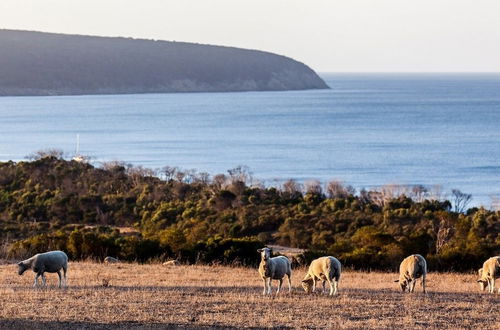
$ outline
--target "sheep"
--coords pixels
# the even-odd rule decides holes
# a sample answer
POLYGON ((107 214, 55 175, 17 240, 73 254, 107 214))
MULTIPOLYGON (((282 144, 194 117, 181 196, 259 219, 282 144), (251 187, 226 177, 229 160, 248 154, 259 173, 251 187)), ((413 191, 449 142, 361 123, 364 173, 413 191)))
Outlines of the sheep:
POLYGON ((108 256, 104 259, 104 263, 108 264, 111 263, 119 263, 120 261, 116 258, 109 256, 108 256))
POLYGON ((180 264, 181 263, 177 260, 168 260, 170 261, 166 261, 162 264, 165 266, 179 266, 180 264))
MULTIPOLYGON (((487 287, 489 293, 494 293, 495 287, 495 279, 500 277, 500 256, 495 256, 497 257, 492 257, 485 261, 482 268, 478 270, 479 279, 476 281, 479 283, 481 291, 484 291, 487 287)), ((500 294, 500 289, 498 291, 500 294)))
POLYGON ((51 251, 49 252, 37 254, 30 258, 25 260, 18 263, 18 274, 22 275, 26 270, 31 268, 35 274, 34 282, 33 287, 36 287, 38 284, 38 279, 41 275, 42 279, 43 286, 47 285, 46 284, 45 272, 53 273, 57 273, 59 277, 59 289, 62 285, 62 280, 61 269, 63 270, 64 278, 64 283, 67 287, 67 280, 66 276, 68 265, 68 257, 64 252, 60 251, 51 251))
POLYGON ((284 256, 280 256, 271 258, 271 249, 266 248, 256 250, 261 254, 261 261, 258 270, 260 275, 263 280, 264 286, 263 295, 271 294, 272 290, 272 280, 278 280, 279 284, 276 293, 277 296, 281 289, 283 283, 283 279, 286 274, 288 279, 289 292, 291 292, 291 264, 288 258, 284 256))
POLYGON ((338 291, 338 283, 340 279, 341 273, 341 264, 337 258, 330 256, 324 256, 326 257, 321 257, 312 261, 310 265, 307 273, 302 281, 302 286, 307 293, 315 292, 316 286, 316 282, 322 279, 323 289, 323 294, 325 291, 325 285, 327 281, 330 286, 330 291, 329 296, 336 295, 338 291))
POLYGON ((400 267, 400 272, 399 279, 394 282, 399 282, 402 291, 405 292, 407 287, 410 293, 414 292, 415 285, 418 278, 422 277, 422 285, 423 293, 426 293, 426 289, 425 287, 426 283, 427 265, 426 260, 422 256, 418 254, 414 254, 406 258, 401 262, 400 267))

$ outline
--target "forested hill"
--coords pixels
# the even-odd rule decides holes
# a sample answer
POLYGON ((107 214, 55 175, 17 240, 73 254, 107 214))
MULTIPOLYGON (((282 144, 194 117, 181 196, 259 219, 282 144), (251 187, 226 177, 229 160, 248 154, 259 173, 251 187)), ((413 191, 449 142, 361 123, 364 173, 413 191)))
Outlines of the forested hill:
POLYGON ((500 253, 500 211, 472 208, 463 213, 467 205, 455 197, 452 203, 432 196, 424 186, 408 190, 407 195, 392 193, 388 187, 380 190, 355 192, 352 188, 335 181, 329 182, 324 188, 318 183, 311 182, 303 186, 291 180, 278 187, 250 186, 250 177, 245 167, 238 167, 214 176, 167 166, 157 172, 139 167, 133 167, 118 163, 105 163, 99 168, 83 163, 45 156, 32 162, 0 162, 0 259, 24 258, 39 252, 57 249, 66 251, 71 259, 102 258, 109 255, 125 260, 147 260, 166 256, 192 262, 213 262, 257 264, 260 259, 256 249, 267 243, 308 249, 300 259, 307 263, 313 257, 323 255, 337 256, 344 266, 362 269, 397 269, 402 259, 409 254, 420 253, 426 258, 432 270, 463 270, 478 269, 487 258, 500 253))
POLYGON ((0 30, 0 95, 52 95, 186 92, 263 91, 318 89, 328 88, 324 81, 309 67, 290 58, 262 51, 188 43, 113 37, 101 37, 9 30, 0 30))

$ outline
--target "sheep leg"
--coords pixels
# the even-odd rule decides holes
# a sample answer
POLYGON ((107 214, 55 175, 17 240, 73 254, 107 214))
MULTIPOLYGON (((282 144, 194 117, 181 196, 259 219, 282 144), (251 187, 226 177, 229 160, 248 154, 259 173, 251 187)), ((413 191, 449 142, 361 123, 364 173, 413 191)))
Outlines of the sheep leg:
POLYGON ((411 281, 409 287, 410 294, 411 293, 415 292, 414 291, 415 286, 416 282, 415 278, 414 280, 411 281))
POLYGON ((336 295, 337 295, 338 291, 338 281, 339 280, 335 279, 333 285, 334 283, 334 290, 333 294, 336 295))
POLYGON ((332 282, 336 280, 328 280, 328 283, 330 287, 329 296, 332 296, 334 293, 334 287, 332 282))
POLYGON ((59 280, 59 284, 58 287, 61 288, 62 281, 62 277, 60 269, 59 271, 57 271, 58 276, 59 280))
POLYGON ((312 292, 314 293, 316 289, 316 279, 313 275, 312 281, 313 279, 313 285, 312 292))
POLYGON ((281 289, 283 283, 283 279, 281 278, 278 280, 279 282, 277 290, 276 295, 278 295, 281 289))
POLYGON ((422 277, 422 283, 421 283, 422 285, 423 293, 426 293, 426 277, 425 273, 422 277))
POLYGON ((326 286, 326 282, 324 279, 322 282, 322 294, 324 294, 326 290, 325 284, 326 286))
POLYGON ((493 278, 489 278, 491 279, 488 279, 489 288, 489 292, 492 293, 494 293, 495 279, 493 278))
POLYGON ((38 277, 41 275, 38 273, 36 274, 35 274, 33 287, 37 287, 38 283, 38 277))
POLYGON ((263 283, 264 287, 263 291, 263 295, 266 295, 267 291, 267 278, 263 278, 263 283))
POLYGON ((292 289, 291 280, 291 274, 288 274, 287 276, 289 289, 289 293, 291 293, 292 289))
POLYGON ((268 292, 266 292, 270 295, 272 292, 272 279, 270 278, 268 278, 268 292))
POLYGON ((64 286, 67 287, 67 277, 66 275, 67 271, 67 267, 63 267, 64 282, 64 286))
POLYGON ((42 275, 42 283, 45 288, 46 284, 46 277, 44 273, 42 273, 41 277, 42 275))

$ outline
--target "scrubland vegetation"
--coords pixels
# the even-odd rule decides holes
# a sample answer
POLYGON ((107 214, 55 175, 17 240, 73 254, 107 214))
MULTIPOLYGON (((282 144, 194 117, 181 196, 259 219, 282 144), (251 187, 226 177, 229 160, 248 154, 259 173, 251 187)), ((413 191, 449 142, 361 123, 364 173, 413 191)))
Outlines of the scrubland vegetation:
POLYGON ((99 167, 63 159, 57 155, 37 154, 32 161, 0 163, 0 233, 3 244, 0 251, 4 258, 14 259, 53 249, 60 249, 67 252, 71 260, 101 259, 108 255, 131 261, 161 260, 175 258, 191 263, 224 263, 256 266, 260 258, 256 250, 267 243, 307 249, 296 261, 304 264, 319 255, 335 255, 345 266, 360 269, 396 270, 403 257, 413 253, 422 254, 428 261, 430 271, 442 270, 467 271, 479 268, 488 257, 500 254, 500 212, 481 208, 468 208, 469 195, 454 190, 450 201, 443 199, 439 190, 421 186, 386 186, 373 191, 358 191, 335 181, 322 185, 317 182, 308 182, 303 185, 290 180, 277 187, 265 187, 255 182, 243 166, 215 176, 169 167, 156 171, 117 163, 106 163, 99 167))
POLYGON ((57 289, 57 274, 48 274, 48 289, 31 289, 32 274, 17 276, 14 265, 0 265, 0 328, 37 329, 41 328, 94 329, 192 328, 253 327, 293 328, 390 329, 431 329, 438 328, 461 329, 479 328, 484 329, 499 329, 498 319, 500 295, 493 295, 479 292, 475 274, 439 273, 431 272, 428 277, 428 293, 423 295, 419 284, 414 294, 400 293, 398 284, 392 281, 398 277, 398 273, 344 271, 340 280, 339 295, 335 297, 318 294, 306 295, 300 286, 300 281, 306 272, 306 268, 294 269, 292 276, 293 290, 290 295, 285 291, 278 297, 262 296, 262 282, 255 268, 219 266, 189 266, 167 267, 157 264, 99 264, 84 262, 74 262, 69 265, 67 289, 57 289))

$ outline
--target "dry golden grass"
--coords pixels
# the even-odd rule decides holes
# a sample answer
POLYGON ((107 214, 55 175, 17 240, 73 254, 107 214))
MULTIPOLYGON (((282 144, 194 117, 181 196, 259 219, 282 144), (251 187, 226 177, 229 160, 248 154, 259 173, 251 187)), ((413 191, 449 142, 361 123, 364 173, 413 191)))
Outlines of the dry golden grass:
POLYGON ((262 283, 255 269, 214 266, 190 266, 166 267, 158 264, 150 265, 126 264, 100 264, 83 262, 70 264, 68 274, 69 289, 56 289, 57 275, 48 273, 48 289, 32 289, 32 272, 18 277, 15 265, 0 265, 0 328, 34 329, 45 328, 90 329, 141 328, 201 328, 238 327, 318 328, 381 329, 392 328, 409 329, 448 328, 467 328, 500 329, 500 294, 490 295, 478 292, 474 274, 429 274, 428 294, 422 294, 420 284, 416 294, 401 294, 393 280, 398 278, 396 273, 376 273, 344 272, 338 296, 333 298, 317 294, 308 296, 298 287, 306 269, 295 269, 292 277, 294 289, 291 295, 285 293, 278 297, 262 297, 262 283))

